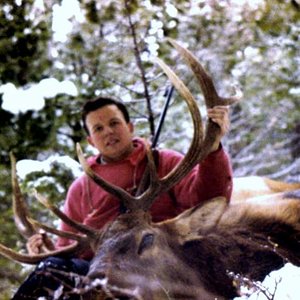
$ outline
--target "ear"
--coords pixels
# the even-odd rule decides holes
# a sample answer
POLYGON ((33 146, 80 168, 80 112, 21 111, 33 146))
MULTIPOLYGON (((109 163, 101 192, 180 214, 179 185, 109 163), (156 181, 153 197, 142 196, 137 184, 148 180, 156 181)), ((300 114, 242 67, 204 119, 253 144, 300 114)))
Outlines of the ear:
POLYGON ((132 134, 134 131, 134 126, 132 122, 130 122, 127 124, 130 131, 132 134))
POLYGON ((169 230, 170 230, 180 237, 181 242, 185 242, 188 240, 196 238, 205 233, 211 230, 217 226, 222 216, 228 205, 227 198, 221 197, 214 198, 187 210, 176 217, 168 221, 159 223, 159 225, 163 226, 167 226, 169 230))

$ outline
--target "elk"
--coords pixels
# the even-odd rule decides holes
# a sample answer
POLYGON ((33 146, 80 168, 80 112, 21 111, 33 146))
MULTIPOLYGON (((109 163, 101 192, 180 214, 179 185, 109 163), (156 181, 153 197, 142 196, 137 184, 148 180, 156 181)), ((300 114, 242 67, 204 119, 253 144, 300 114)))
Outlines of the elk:
MULTIPOLYGON (((238 201, 229 203, 222 197, 215 198, 187 210, 173 219, 158 223, 153 223, 148 211, 157 195, 167 190, 186 175, 196 163, 203 160, 210 151, 219 127, 208 119, 205 134, 202 125, 201 116, 195 100, 185 85, 165 63, 158 58, 157 62, 169 78, 189 107, 194 125, 194 136, 186 156, 176 168, 163 178, 157 176, 151 150, 147 152, 150 183, 142 193, 134 196, 121 189, 108 183, 92 171, 87 164, 79 146, 77 148, 79 159, 87 175, 103 188, 116 196, 127 209, 102 230, 95 230, 71 220, 42 196, 37 194, 38 199, 64 222, 77 229, 79 234, 64 232, 47 226, 28 217, 17 182, 14 163, 12 163, 16 224, 24 235, 30 235, 40 228, 48 232, 74 240, 73 244, 65 248, 36 255, 29 255, 17 253, 0 244, 0 254, 22 263, 36 264, 48 256, 76 254, 86 247, 91 247, 95 254, 90 264, 89 272, 78 287, 73 291, 85 295, 87 299, 142 299, 146 300, 181 299, 213 300, 229 299, 239 295, 232 274, 244 276, 254 281, 262 280, 271 270, 278 269, 287 261, 300 266, 300 204, 298 191, 267 201, 238 201)), ((208 107, 223 104, 230 105, 238 100, 234 97, 226 99, 219 96, 210 77, 192 53, 173 40, 169 40, 187 62, 198 80, 208 107)))

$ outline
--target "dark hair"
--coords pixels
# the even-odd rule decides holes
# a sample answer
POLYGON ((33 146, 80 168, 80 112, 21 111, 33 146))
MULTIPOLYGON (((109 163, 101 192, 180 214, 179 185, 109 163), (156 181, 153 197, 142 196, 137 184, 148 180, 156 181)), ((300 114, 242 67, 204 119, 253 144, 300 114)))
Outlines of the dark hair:
POLYGON ((87 115, 91 112, 108 105, 115 105, 120 110, 123 115, 126 122, 127 123, 131 122, 130 121, 130 117, 127 109, 125 105, 122 103, 112 98, 106 97, 98 97, 96 98, 88 101, 83 105, 82 112, 82 118, 83 126, 88 135, 89 135, 89 131, 86 125, 86 121, 87 115))

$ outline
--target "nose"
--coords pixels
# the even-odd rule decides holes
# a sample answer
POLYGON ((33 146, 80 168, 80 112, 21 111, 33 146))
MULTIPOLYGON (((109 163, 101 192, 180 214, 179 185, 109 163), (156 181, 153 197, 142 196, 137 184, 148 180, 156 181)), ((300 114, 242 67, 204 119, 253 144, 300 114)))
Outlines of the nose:
POLYGON ((105 126, 103 130, 103 132, 104 136, 105 136, 109 135, 113 133, 113 129, 109 126, 105 126))
MULTIPOLYGON (((98 272, 97 274, 96 272, 92 274, 85 276, 79 280, 77 281, 75 286, 80 290, 87 290, 91 289, 92 292, 96 287, 96 289, 100 288, 101 289, 104 283, 105 285, 106 283, 106 281, 102 281, 106 278, 104 273, 98 272)), ((94 295, 93 291, 91 295, 94 295)), ((89 293, 86 295, 90 295, 89 293)), ((86 298, 89 299, 91 298, 86 298)))

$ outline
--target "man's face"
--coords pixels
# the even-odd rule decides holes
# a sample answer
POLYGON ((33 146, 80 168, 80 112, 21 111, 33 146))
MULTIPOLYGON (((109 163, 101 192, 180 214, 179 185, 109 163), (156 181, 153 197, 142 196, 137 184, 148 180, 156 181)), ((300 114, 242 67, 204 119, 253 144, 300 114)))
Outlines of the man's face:
POLYGON ((130 154, 133 149, 132 140, 132 134, 134 129, 132 123, 126 123, 126 122, 122 113, 117 107, 118 106, 111 104, 113 105, 107 105, 89 113, 86 118, 86 124, 89 131, 89 135, 87 138, 88 142, 99 151, 107 162, 116 161, 123 159, 130 154))

